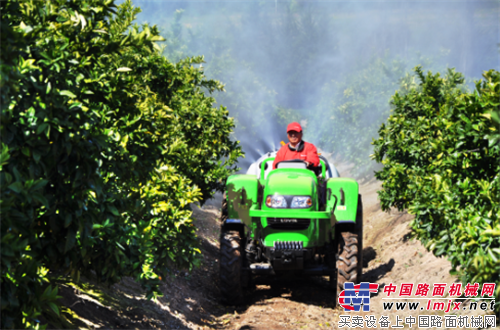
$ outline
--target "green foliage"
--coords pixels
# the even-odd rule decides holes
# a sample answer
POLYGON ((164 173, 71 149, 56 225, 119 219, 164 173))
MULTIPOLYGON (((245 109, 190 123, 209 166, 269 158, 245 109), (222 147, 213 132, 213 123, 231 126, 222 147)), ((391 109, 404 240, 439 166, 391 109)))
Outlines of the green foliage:
POLYGON ((214 189, 221 189, 223 179, 231 173, 242 150, 229 137, 234 125, 224 108, 213 108, 214 98, 204 95, 223 89, 219 82, 204 78, 201 57, 187 58, 174 64, 160 55, 157 42, 162 40, 156 27, 131 25, 139 10, 128 1, 116 8, 112 0, 103 1, 91 0, 77 1, 48 1, 1 2, 1 129, 2 139, 0 184, 1 188, 1 292, 2 328, 36 328, 40 326, 40 316, 57 327, 61 326, 54 275, 71 275, 76 281, 81 275, 92 276, 104 283, 114 283, 124 276, 133 276, 143 284, 151 298, 158 295, 159 275, 174 265, 189 268, 197 264, 198 249, 189 204, 209 197, 214 189))
MULTIPOLYGON (((443 77, 429 73, 425 75, 418 67, 416 72, 422 82, 404 94, 398 92, 392 97, 393 113, 379 129, 379 138, 374 142, 375 148, 374 159, 384 165, 384 169, 376 173, 376 177, 383 182, 379 196, 384 210, 394 207, 401 209, 408 208, 415 218, 411 225, 416 236, 437 256, 445 255, 449 258, 455 271, 462 275, 463 281, 500 283, 500 165, 498 161, 500 156, 500 73, 493 70, 484 73, 484 80, 476 82, 476 90, 472 93, 465 92, 463 75, 451 70, 443 77)), ((495 294, 497 301, 500 297, 500 287, 495 294)))

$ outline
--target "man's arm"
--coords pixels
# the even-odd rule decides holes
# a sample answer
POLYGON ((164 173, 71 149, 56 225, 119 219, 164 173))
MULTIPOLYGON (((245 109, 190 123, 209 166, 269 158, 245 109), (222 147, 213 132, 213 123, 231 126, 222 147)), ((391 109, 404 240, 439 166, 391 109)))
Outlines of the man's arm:
POLYGON ((309 143, 306 152, 306 161, 310 164, 315 167, 319 166, 320 162, 319 157, 317 151, 317 149, 313 144, 309 143))

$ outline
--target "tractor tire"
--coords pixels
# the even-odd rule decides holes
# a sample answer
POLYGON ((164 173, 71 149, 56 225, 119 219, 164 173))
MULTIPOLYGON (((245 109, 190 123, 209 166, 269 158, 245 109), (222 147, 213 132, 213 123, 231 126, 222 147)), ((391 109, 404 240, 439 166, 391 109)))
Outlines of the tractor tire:
POLYGON ((221 231, 220 250, 220 289, 223 302, 229 305, 236 305, 241 304, 243 297, 243 268, 244 253, 242 244, 242 240, 238 231, 231 230, 231 231, 221 231))
POLYGON ((344 288, 344 283, 347 282, 359 283, 358 276, 358 238, 359 238, 357 234, 350 232, 341 232, 341 251, 339 254, 337 262, 337 286, 340 293, 344 288))
POLYGON ((363 262, 362 258, 363 240, 363 217, 361 196, 359 194, 358 201, 358 210, 356 219, 356 223, 354 226, 345 228, 338 236, 339 251, 337 261, 337 293, 340 293, 344 288, 344 282, 352 282, 356 284, 360 283, 362 279, 362 268, 363 262))

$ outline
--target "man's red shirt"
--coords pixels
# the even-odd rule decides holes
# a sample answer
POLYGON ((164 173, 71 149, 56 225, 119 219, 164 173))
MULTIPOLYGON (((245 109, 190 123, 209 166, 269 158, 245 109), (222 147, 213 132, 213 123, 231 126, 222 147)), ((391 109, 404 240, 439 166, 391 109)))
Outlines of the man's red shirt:
POLYGON ((281 147, 277 154, 273 163, 273 169, 276 169, 276 165, 280 162, 286 160, 291 160, 298 159, 306 161, 316 167, 319 166, 320 161, 319 158, 316 147, 312 144, 304 141, 301 142, 304 143, 304 147, 301 151, 293 150, 289 148, 288 144, 281 147))

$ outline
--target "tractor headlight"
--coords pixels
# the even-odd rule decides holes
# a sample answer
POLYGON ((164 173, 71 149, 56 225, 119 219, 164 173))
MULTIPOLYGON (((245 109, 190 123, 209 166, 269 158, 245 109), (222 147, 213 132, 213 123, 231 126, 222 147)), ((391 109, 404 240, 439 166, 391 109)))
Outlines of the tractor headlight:
POLYGON ((266 206, 272 208, 287 208, 287 203, 284 197, 285 196, 277 195, 269 195, 266 199, 266 206))
POLYGON ((292 200, 291 207, 292 208, 308 208, 312 206, 312 200, 310 196, 294 196, 292 200))

